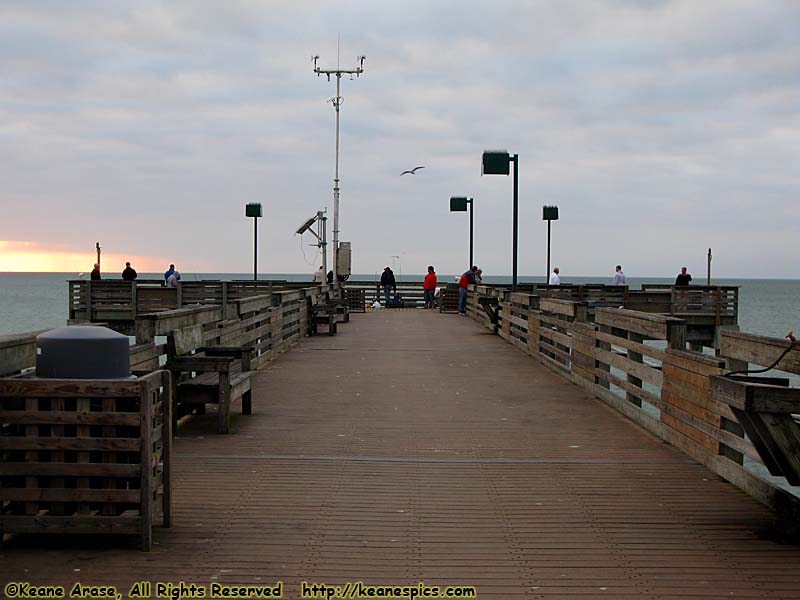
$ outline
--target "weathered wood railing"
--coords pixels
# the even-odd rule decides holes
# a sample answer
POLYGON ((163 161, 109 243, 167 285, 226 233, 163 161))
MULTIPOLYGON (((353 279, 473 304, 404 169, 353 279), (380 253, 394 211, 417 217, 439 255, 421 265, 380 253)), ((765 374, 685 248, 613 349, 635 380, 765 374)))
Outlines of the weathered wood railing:
POLYGON ((177 288, 165 288, 163 282, 156 280, 140 280, 134 281, 108 280, 98 281, 74 280, 69 282, 69 319, 71 323, 90 322, 133 322, 138 315, 196 305, 220 305, 226 307, 241 299, 287 289, 295 290, 313 287, 311 283, 291 285, 283 281, 262 280, 251 281, 182 281, 177 283, 177 288))
MULTIPOLYGON (((424 302, 424 297, 422 285, 422 281, 398 281, 396 285, 397 294, 402 298, 405 306, 423 306, 424 302)), ((383 305, 384 303, 384 291, 379 281, 348 280, 344 285, 351 290, 363 290, 364 298, 368 304, 372 304, 376 299, 383 305)), ((438 287, 444 287, 444 283, 440 281, 438 287)))
MULTIPOLYGON (((609 307, 596 307, 593 321, 589 319, 588 303, 499 290, 485 286, 471 286, 468 298, 468 315, 492 328, 478 301, 482 297, 500 297, 500 336, 513 345, 592 393, 652 432, 772 507, 800 511, 800 499, 764 478, 744 458, 760 462, 762 457, 745 434, 730 407, 711 397, 709 377, 733 369, 747 368, 748 364, 767 366, 787 348, 787 341, 730 331, 721 331, 720 357, 687 350, 687 321, 676 317, 609 307)), ((800 374, 800 348, 795 348, 777 367, 789 373, 800 374)), ((800 456, 800 445, 788 445, 800 456)))

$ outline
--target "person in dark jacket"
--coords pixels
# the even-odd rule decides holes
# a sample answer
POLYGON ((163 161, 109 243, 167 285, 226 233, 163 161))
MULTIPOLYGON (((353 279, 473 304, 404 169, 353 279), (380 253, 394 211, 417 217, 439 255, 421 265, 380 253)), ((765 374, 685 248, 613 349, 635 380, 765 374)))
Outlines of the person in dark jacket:
POLYGON ((689 286, 692 279, 691 275, 687 271, 687 267, 682 267, 680 272, 676 278, 675 286, 689 286))
POLYGON ((101 280, 101 276, 98 264, 94 264, 94 267, 90 275, 90 279, 94 281, 97 280, 101 280))
POLYGON ((137 276, 136 270, 132 268, 130 262, 126 262, 126 266, 121 275, 123 280, 128 281, 132 281, 136 280, 137 276))
POLYGON ((396 282, 394 274, 390 267, 386 266, 383 273, 382 272, 380 283, 384 291, 385 299, 385 306, 389 307, 390 301, 390 291, 396 291, 396 282))

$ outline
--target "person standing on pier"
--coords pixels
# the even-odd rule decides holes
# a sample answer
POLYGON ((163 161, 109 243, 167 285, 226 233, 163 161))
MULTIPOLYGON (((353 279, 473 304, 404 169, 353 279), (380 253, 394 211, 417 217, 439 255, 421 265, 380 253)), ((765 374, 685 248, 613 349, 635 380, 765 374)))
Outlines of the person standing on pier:
POLYGON ((132 281, 136 280, 137 276, 136 270, 132 268, 130 262, 126 262, 126 266, 121 275, 123 280, 128 281, 132 281))
POLYGON ((552 286, 556 286, 560 285, 560 279, 559 274, 560 272, 559 267, 554 267, 552 272, 549 277, 549 281, 548 284, 552 286))
POLYGON ((389 266, 386 266, 383 273, 382 273, 380 282, 384 291, 385 299, 385 306, 388 307, 390 303, 390 292, 396 292, 396 282, 394 274, 392 270, 389 266))
POLYGON ((99 264, 94 264, 90 275, 90 279, 94 281, 101 280, 101 276, 99 268, 99 264))
POLYGON ((692 277, 687 271, 687 267, 681 267, 681 271, 676 278, 674 286, 689 286, 692 279, 692 277))
POLYGON ((175 273, 175 266, 174 264, 170 264, 169 268, 164 274, 164 275, 165 282, 168 282, 170 277, 175 273))
POLYGON ((315 273, 313 279, 313 283, 317 284, 321 284, 325 283, 325 274, 324 269, 321 264, 319 268, 315 273))
POLYGON ((622 265, 616 265, 616 271, 613 278, 613 285, 618 286, 622 286, 626 285, 626 278, 621 266, 622 265))
POLYGON ((470 269, 464 272, 459 279, 459 314, 462 316, 466 316, 466 306, 468 286, 476 283, 476 274, 479 270, 478 267, 473 265, 470 269))
POLYGON ((174 270, 167 280, 166 285, 169 288, 178 288, 178 283, 181 279, 180 273, 176 270, 174 270))
POLYGON ((425 309, 429 308, 431 309, 435 308, 435 292, 437 285, 437 277, 433 266, 428 266, 428 272, 423 283, 425 309))

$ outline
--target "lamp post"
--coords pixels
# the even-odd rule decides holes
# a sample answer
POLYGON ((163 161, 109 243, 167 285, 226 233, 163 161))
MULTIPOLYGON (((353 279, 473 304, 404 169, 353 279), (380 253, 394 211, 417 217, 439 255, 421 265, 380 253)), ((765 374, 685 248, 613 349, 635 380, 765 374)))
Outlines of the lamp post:
POLYGON ((262 205, 259 203, 247 203, 245 213, 247 217, 252 217, 254 220, 254 242, 253 246, 254 250, 254 258, 253 277, 254 281, 257 280, 257 219, 262 216, 262 205))
POLYGON ((473 264, 473 215, 474 199, 465 197, 450 197, 450 212, 462 212, 467 211, 467 205, 469 205, 470 222, 469 233, 469 262, 468 266, 470 269, 473 264))
POLYGON ((510 155, 506 150, 494 150, 496 151, 485 150, 482 156, 482 175, 509 175, 510 171, 510 162, 514 162, 513 172, 514 176, 513 189, 513 218, 512 292, 517 290, 517 285, 518 225, 518 154, 510 155))
POLYGON ((546 220, 548 224, 547 239, 547 270, 545 282, 549 284, 550 262, 550 251, 551 229, 551 220, 559 220, 558 207, 556 206, 543 206, 543 220, 546 220))

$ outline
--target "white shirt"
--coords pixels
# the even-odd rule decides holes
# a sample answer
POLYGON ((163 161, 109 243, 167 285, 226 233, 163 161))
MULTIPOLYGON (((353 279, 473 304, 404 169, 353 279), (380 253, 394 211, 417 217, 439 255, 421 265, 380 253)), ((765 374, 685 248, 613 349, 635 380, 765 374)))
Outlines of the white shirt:
POLYGON ((325 282, 325 276, 324 272, 321 268, 320 270, 316 271, 313 278, 313 283, 320 283, 320 284, 325 282))
POLYGON ((617 286, 625 285, 626 282, 624 272, 620 271, 616 272, 615 272, 613 280, 613 285, 619 285, 617 286))
POLYGON ((549 285, 560 285, 560 279, 558 275, 554 272, 553 271, 550 275, 549 280, 549 285))

